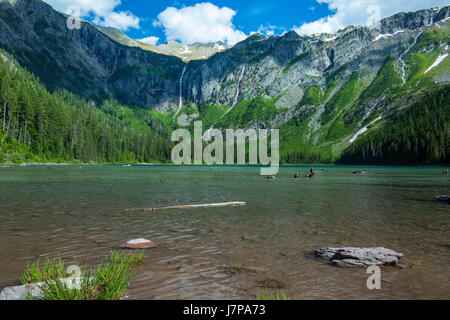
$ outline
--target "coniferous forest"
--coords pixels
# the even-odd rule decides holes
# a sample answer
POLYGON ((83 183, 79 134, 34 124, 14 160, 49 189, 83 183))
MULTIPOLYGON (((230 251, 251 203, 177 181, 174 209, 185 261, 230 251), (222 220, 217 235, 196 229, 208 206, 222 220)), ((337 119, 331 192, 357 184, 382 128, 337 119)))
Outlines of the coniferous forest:
POLYGON ((422 164, 426 165, 437 164, 450 164, 450 86, 447 85, 428 93, 405 110, 399 110, 387 126, 380 128, 371 134, 363 137, 345 151, 339 162, 346 164, 376 164, 395 165, 406 164, 411 165, 422 164))
POLYGON ((166 162, 170 157, 171 144, 166 117, 153 111, 127 108, 112 101, 104 101, 99 105, 92 101, 81 100, 67 91, 49 93, 39 80, 19 66, 11 56, 1 51, 0 61, 0 162, 46 161, 57 162, 68 162, 73 161, 103 163, 133 163, 166 162))
MULTIPOLYGON (((71 162, 94 163, 161 163, 169 162, 173 144, 170 140, 170 134, 176 125, 172 116, 152 110, 122 106, 112 99, 99 102, 82 100, 64 89, 50 94, 36 77, 23 68, 6 52, 0 50, 0 162, 71 162)), ((398 165, 402 164, 415 165, 443 164, 450 163, 450 86, 446 85, 427 93, 409 107, 401 108, 395 113, 387 124, 361 137, 343 153, 337 163, 346 164, 385 164, 398 165)), ((324 159, 320 154, 293 151, 282 156, 281 163, 285 164, 308 163, 332 163, 332 159, 324 159)))

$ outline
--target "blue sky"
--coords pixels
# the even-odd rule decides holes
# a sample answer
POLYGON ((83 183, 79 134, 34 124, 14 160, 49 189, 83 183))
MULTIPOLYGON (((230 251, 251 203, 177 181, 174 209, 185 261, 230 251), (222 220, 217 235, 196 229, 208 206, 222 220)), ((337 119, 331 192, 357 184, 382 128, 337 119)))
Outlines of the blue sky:
MULTIPOLYGON (((219 7, 228 7, 237 12, 232 21, 236 28, 248 34, 259 30, 262 25, 263 27, 274 26, 281 28, 274 30, 278 35, 283 32, 283 28, 289 30, 295 25, 299 25, 303 22, 311 22, 329 14, 330 10, 326 4, 320 4, 313 0, 298 1, 292 0, 265 1, 257 0, 216 0, 210 2, 219 7)), ((153 26, 153 22, 161 12, 162 12, 168 7, 182 8, 184 6, 192 6, 200 2, 195 0, 185 1, 163 0, 153 1, 151 6, 147 5, 148 1, 134 0, 124 0, 119 8, 123 10, 128 10, 142 16, 141 30, 132 29, 128 30, 127 34, 133 38, 143 38, 149 36, 156 36, 165 41, 164 28, 153 26)))
POLYGON ((182 0, 44 0, 58 10, 73 15, 78 15, 98 25, 116 27, 132 38, 159 44, 174 40, 185 43, 224 41, 233 44, 245 38, 253 32, 258 32, 268 35, 278 35, 291 30, 296 30, 299 34, 332 33, 350 25, 369 25, 381 19, 403 11, 412 11, 427 8, 449 5, 449 0, 261 0, 212 0, 208 1, 182 0))

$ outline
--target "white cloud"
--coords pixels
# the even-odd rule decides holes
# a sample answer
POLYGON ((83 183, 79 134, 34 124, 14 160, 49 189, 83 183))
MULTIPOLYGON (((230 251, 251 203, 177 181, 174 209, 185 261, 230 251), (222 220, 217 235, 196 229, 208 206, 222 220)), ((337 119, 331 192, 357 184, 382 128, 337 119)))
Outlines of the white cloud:
POLYGON ((43 0, 52 6, 57 10, 66 13, 75 14, 67 11, 72 5, 80 8, 81 17, 86 17, 93 16, 93 22, 101 26, 112 27, 125 31, 131 28, 139 28, 140 19, 130 12, 128 11, 118 11, 114 9, 121 4, 121 0, 43 0))
POLYGON ((184 7, 180 9, 169 7, 159 14, 157 19, 154 23, 155 26, 163 27, 167 40, 178 40, 185 44, 192 44, 197 42, 206 43, 220 41, 226 42, 234 44, 246 38, 244 33, 236 29, 232 21, 237 12, 227 7, 220 8, 211 3, 206 2, 204 3, 199 3, 194 6, 184 7))
POLYGON ((159 39, 160 38, 153 36, 149 36, 151 37, 142 38, 144 39, 140 39, 137 41, 143 42, 149 44, 156 45, 158 43, 159 39))
POLYGON ((382 19, 393 15, 400 12, 412 11, 439 6, 444 6, 448 5, 448 0, 315 0, 320 4, 327 4, 330 10, 334 12, 333 14, 312 22, 303 24, 299 27, 294 27, 294 30, 301 34, 332 33, 351 25, 365 25, 373 23, 373 19, 376 13, 373 6, 379 7, 380 18, 382 19))
POLYGON ((267 26, 261 25, 258 30, 259 31, 253 32, 251 34, 255 33, 259 33, 268 36, 273 36, 276 34, 277 34, 281 33, 285 31, 285 29, 286 28, 272 25, 265 25, 267 26))

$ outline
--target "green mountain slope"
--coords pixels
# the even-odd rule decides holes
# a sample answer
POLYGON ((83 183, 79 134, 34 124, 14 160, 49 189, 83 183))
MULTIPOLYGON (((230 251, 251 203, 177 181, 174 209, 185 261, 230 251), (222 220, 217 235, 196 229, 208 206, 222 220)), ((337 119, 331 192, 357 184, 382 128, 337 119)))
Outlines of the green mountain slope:
POLYGON ((61 162, 70 161, 120 163, 166 161, 170 158, 171 143, 169 139, 169 128, 172 120, 169 116, 146 110, 130 109, 110 101, 96 108, 92 102, 84 101, 65 91, 50 94, 36 78, 20 66, 12 57, 0 49, 0 162, 49 161, 61 162))
MULTIPOLYGON (((450 80, 450 6, 397 14, 381 21, 377 27, 351 26, 332 34, 304 36, 292 31, 274 38, 254 33, 243 41, 204 60, 184 61, 161 51, 148 52, 116 30, 99 28, 82 21, 80 30, 67 30, 64 16, 40 0, 0 0, 0 46, 41 80, 48 92, 33 79, 16 81, 10 69, 6 74, 0 103, 7 102, 0 110, 6 118, 1 125, 3 150, 15 148, 18 152, 8 151, 4 161, 13 161, 15 156, 26 158, 31 154, 38 158, 110 162, 167 160, 170 150, 169 134, 177 125, 174 115, 187 117, 190 122, 201 120, 205 131, 211 128, 280 129, 280 149, 282 163, 338 162, 344 154, 346 161, 366 161, 373 163, 373 159, 357 156, 358 150, 367 150, 370 136, 389 131, 391 136, 383 135, 383 143, 397 144, 396 130, 390 130, 399 116, 420 101, 437 90, 447 90, 450 80), (96 101, 95 108, 86 101, 96 101)), ((448 145, 417 137, 445 149, 437 153, 419 144, 423 158, 414 158, 411 163, 423 164, 446 162, 448 145)), ((444 126, 437 126, 436 141, 446 136, 444 126)), ((394 161, 392 157, 384 159, 387 153, 377 154, 377 161, 394 161)), ((412 117, 418 128, 432 126, 412 117)), ((430 114, 445 107, 445 105, 433 105, 430 114)), ((178 45, 171 49, 184 50, 184 46, 178 45)))
POLYGON ((389 123, 384 126, 376 128, 372 133, 361 138, 344 152, 339 162, 357 164, 387 164, 391 165, 408 164, 450 164, 450 84, 438 89, 428 92, 410 107, 395 113, 389 123))

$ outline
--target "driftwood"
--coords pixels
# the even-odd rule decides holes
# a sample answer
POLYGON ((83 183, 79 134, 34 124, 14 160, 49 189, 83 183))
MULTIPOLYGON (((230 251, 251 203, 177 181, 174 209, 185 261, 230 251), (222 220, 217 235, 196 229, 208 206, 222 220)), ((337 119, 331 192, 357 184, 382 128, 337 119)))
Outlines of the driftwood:
POLYGON ((141 212, 154 211, 173 210, 188 209, 209 208, 227 207, 232 206, 244 206, 247 204, 244 202, 230 202, 228 203, 204 204, 194 205, 190 205, 172 206, 168 207, 152 208, 141 208, 127 209, 124 211, 129 212, 141 212))

